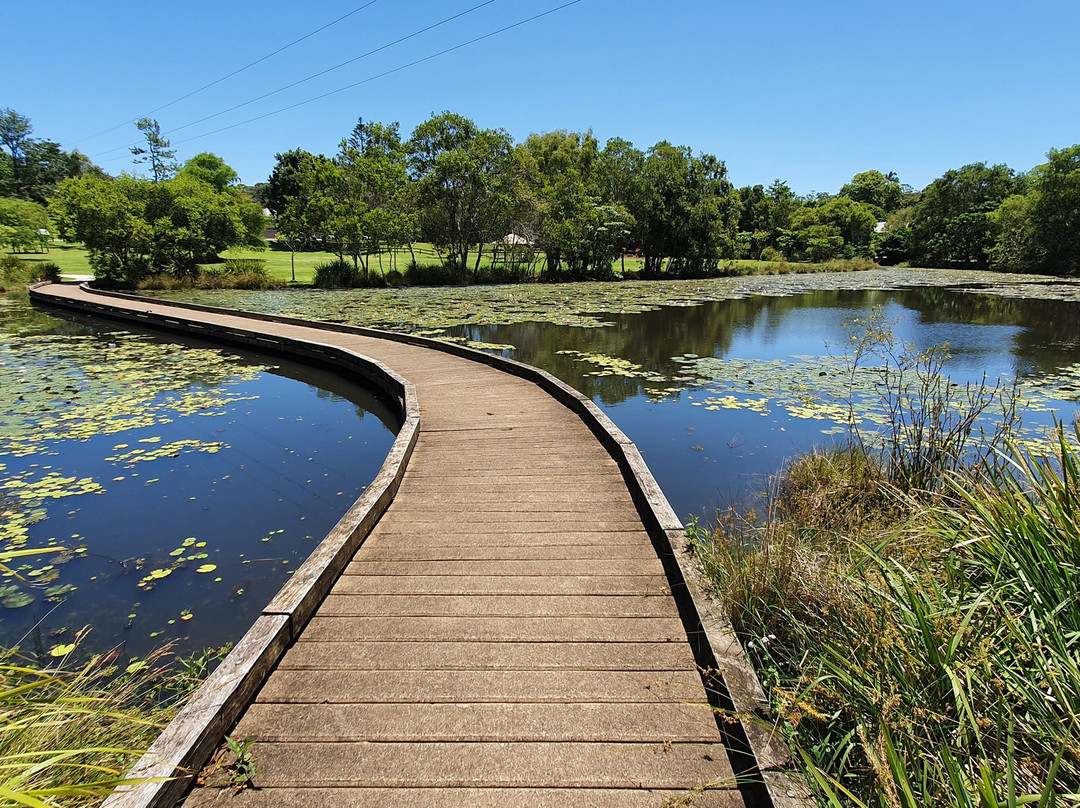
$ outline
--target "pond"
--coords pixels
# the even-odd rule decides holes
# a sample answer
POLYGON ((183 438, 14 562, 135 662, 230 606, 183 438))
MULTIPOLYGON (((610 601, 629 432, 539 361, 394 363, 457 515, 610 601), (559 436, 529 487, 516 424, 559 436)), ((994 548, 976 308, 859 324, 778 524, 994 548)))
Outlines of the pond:
POLYGON ((234 642, 245 632, 268 601, 377 474, 400 425, 394 408, 368 391, 324 372, 193 342, 179 343, 98 323, 67 322, 33 310, 26 300, 0 295, 0 548, 29 553, 6 561, 0 583, 0 644, 44 659, 62 656, 77 645, 76 656, 117 648, 131 661, 169 642, 181 654, 234 642))
POLYGON ((680 518, 711 515, 715 508, 746 500, 793 455, 846 434, 848 397, 853 399, 864 425, 881 421, 880 402, 868 377, 850 375, 850 341, 876 309, 900 340, 923 350, 946 343, 951 356, 944 369, 958 383, 1016 379, 1029 439, 1045 433, 1055 416, 1068 423, 1075 419, 1080 388, 1080 283, 1069 280, 960 271, 876 270, 871 272, 736 278, 703 281, 347 291, 211 292, 162 295, 210 304, 414 332, 467 343, 544 368, 594 399, 639 447, 680 518))

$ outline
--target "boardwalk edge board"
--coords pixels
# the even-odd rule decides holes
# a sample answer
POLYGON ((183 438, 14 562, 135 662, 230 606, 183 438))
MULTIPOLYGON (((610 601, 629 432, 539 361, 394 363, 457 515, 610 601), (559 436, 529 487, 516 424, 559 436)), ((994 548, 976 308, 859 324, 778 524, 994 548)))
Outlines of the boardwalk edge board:
MULTIPOLYGON (((745 787, 778 808, 807 808, 811 803, 808 785, 793 763, 785 741, 772 722, 767 698, 732 628, 709 596, 707 582, 687 550, 685 530, 635 445, 592 400, 547 372, 509 358, 426 337, 357 326, 163 300, 97 289, 83 283, 80 288, 94 295, 261 321, 348 333, 433 349, 485 364, 536 384, 578 415, 620 467, 629 490, 661 560, 691 644, 716 708, 735 713, 738 724, 724 724, 736 772, 742 770, 745 787)), ((415 387, 381 363, 331 346, 279 337, 268 338, 253 331, 198 324, 144 312, 130 312, 102 304, 51 297, 40 284, 31 287, 31 299, 39 303, 141 323, 161 329, 227 342, 257 351, 282 353, 314 361, 331 370, 347 369, 397 399, 406 420, 377 479, 271 602, 257 622, 132 771, 130 777, 169 777, 176 767, 190 771, 201 766, 253 697, 263 678, 305 624, 360 544, 393 499, 419 431, 415 387)), ((119 790, 103 804, 103 808, 155 808, 172 805, 190 785, 190 776, 177 780, 119 790)))

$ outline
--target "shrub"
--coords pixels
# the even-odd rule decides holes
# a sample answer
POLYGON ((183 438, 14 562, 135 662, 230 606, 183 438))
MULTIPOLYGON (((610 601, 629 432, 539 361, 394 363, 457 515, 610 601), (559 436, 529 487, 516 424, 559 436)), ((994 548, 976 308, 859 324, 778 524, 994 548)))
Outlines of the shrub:
POLYGON ((411 286, 443 286, 464 284, 469 276, 462 271, 459 266, 453 263, 429 264, 419 264, 411 260, 404 273, 405 284, 411 286))
POLYGON ((35 279, 55 283, 60 281, 61 268, 55 262, 41 262, 34 265, 33 272, 35 279))
POLYGON ((363 277, 357 268, 350 262, 339 259, 317 265, 315 269, 313 284, 316 288, 356 288, 363 285, 363 277))
POLYGON ((247 273, 261 274, 263 275, 268 274, 265 260, 257 258, 228 258, 221 265, 221 270, 224 274, 237 275, 247 273))
POLYGON ((760 257, 761 261, 778 262, 786 261, 784 255, 777 249, 768 245, 762 249, 760 257))
POLYGON ((8 254, 0 255, 0 279, 6 282, 13 283, 22 278, 25 272, 25 262, 14 255, 8 254))

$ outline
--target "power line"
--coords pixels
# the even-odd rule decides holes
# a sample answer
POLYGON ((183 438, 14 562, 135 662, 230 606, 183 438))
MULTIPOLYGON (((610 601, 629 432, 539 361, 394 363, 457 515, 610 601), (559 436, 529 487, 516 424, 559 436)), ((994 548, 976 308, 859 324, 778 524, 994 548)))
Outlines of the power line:
MULTIPOLYGON (((249 119, 179 141, 171 145, 178 145, 200 139, 249 124, 346 91, 362 85, 407 69, 528 24, 582 2, 582 0, 569 0, 571 1, 512 24, 405 64, 339 88, 249 119)), ((117 157, 102 162, 109 162, 121 158, 117 157)))
MULTIPOLYGON (((368 0, 370 1, 315 30, 310 32, 243 66, 217 79, 154 109, 139 117, 147 117, 187 99, 267 60, 278 54, 339 23, 378 2, 378 0, 368 0)), ((73 145, 93 139, 135 122, 136 118, 111 127, 96 134, 74 141, 73 145)))
MULTIPOLYGON (((257 102, 310 81, 383 51, 442 26, 496 2, 496 0, 485 0, 479 4, 390 42, 345 61, 317 72, 311 75, 225 109, 188 123, 169 129, 169 135, 175 133, 257 102)), ((99 158, 112 153, 129 149, 136 143, 102 152, 94 156, 99 158)))
POLYGON ((582 2, 582 0, 570 0, 570 1, 549 10, 438 52, 334 90, 246 120, 208 132, 178 141, 177 145, 206 137, 251 123, 328 97, 407 69, 493 37, 555 13, 582 2))

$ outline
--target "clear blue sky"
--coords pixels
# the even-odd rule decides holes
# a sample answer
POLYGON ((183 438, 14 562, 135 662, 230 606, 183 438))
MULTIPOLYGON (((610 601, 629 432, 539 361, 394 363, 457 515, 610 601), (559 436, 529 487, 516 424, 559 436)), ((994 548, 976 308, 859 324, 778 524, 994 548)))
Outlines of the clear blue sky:
MULTIPOLYGON (((601 142, 617 135, 644 149, 662 139, 720 156, 737 186, 786 179, 797 192, 835 191, 856 172, 873 168, 896 173, 918 189, 948 169, 984 159, 1024 171, 1041 162, 1047 149, 1080 143, 1080 4, 1073 0, 912 0, 905 2, 774 0, 747 2, 584 0, 550 16, 335 95, 247 125, 193 138, 377 75, 558 6, 567 0, 497 0, 436 29, 293 88, 195 126, 179 127, 338 64, 479 4, 482 0, 378 0, 338 24, 203 92, 153 113, 183 160, 203 150, 219 154, 250 184, 267 179, 275 153, 296 147, 331 154, 358 118, 400 122, 405 136, 433 111, 456 111, 487 127, 504 127, 519 141, 532 132, 592 129, 601 142)), ((112 173, 133 169, 125 146, 139 139, 131 121, 364 5, 369 0, 231 0, 148 3, 43 0, 5 3, 5 78, 0 103, 30 117, 35 135, 84 151, 112 173)))

